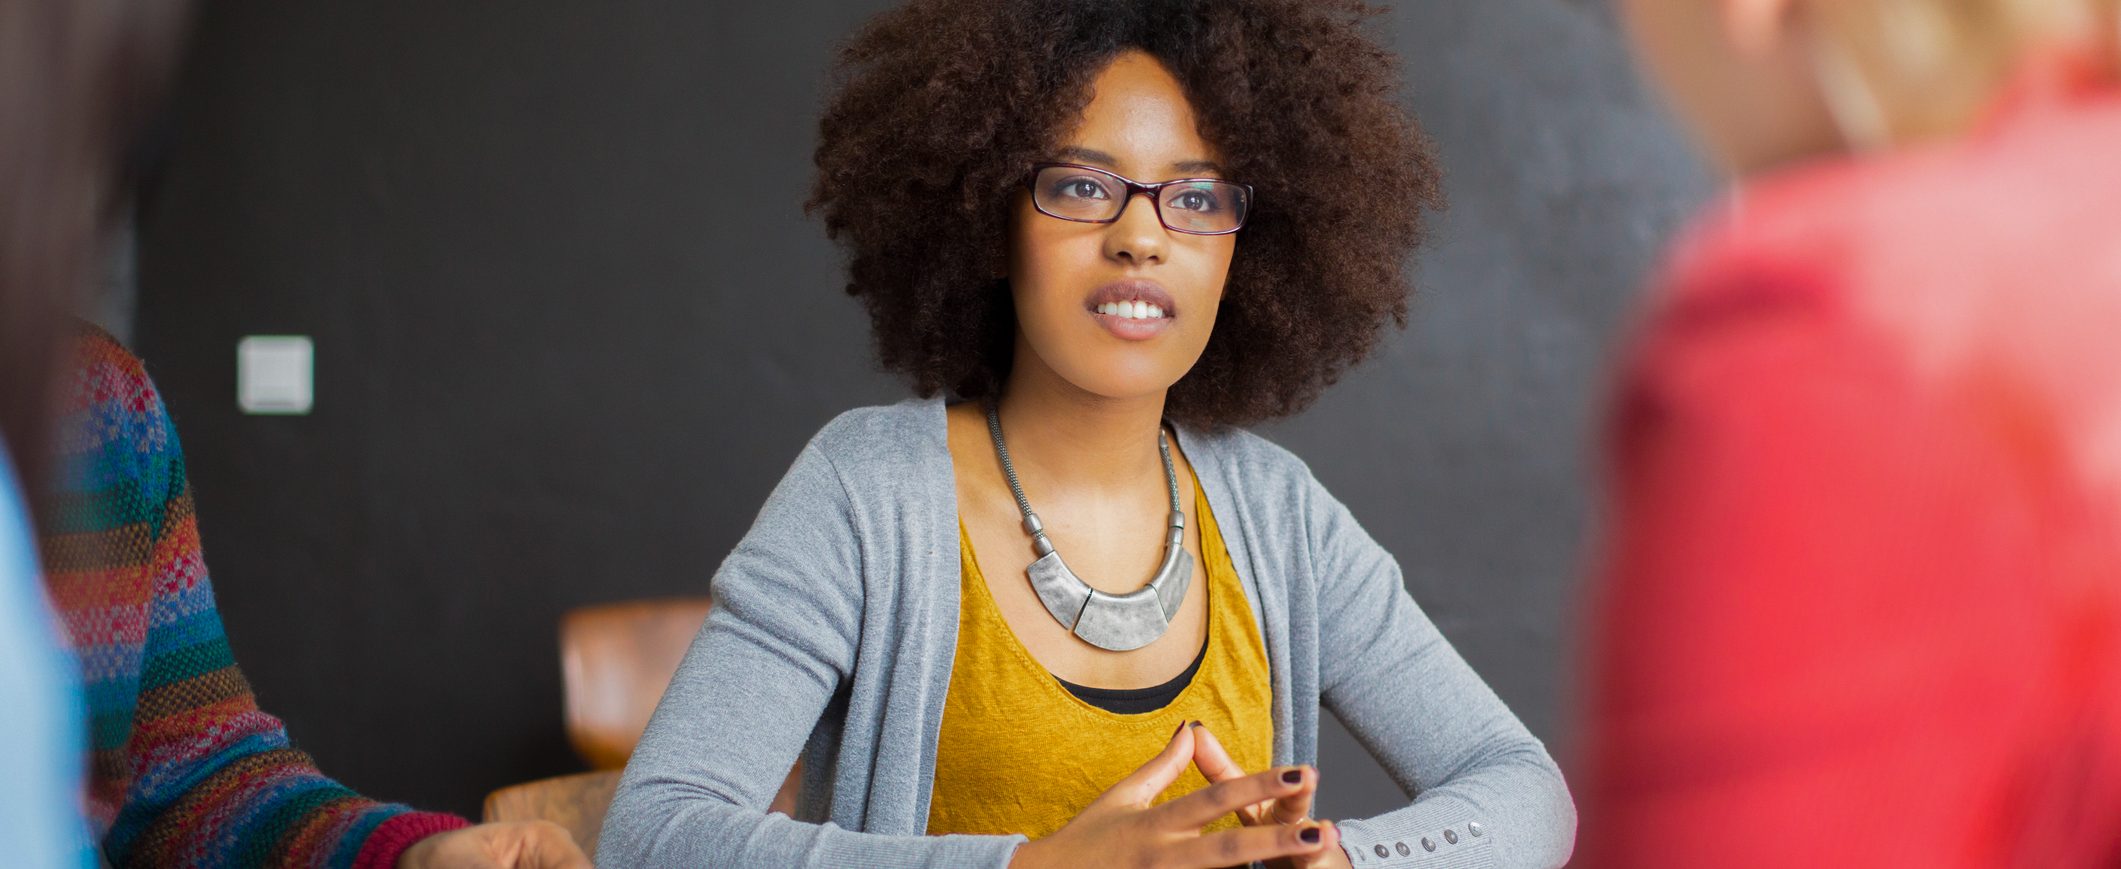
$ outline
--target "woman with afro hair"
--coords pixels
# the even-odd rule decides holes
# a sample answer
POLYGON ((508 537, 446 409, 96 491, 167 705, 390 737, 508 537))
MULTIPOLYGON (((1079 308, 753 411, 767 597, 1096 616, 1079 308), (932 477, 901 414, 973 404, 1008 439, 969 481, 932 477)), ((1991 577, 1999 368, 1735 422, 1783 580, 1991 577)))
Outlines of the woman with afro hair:
POLYGON ((1396 64, 1362 29, 1370 9, 1342 0, 916 0, 875 18, 846 45, 822 125, 812 208, 851 253, 848 291, 867 306, 883 365, 908 377, 920 399, 841 414, 808 444, 711 583, 716 604, 632 758, 603 831, 600 864, 763 866, 1211 867, 1262 861, 1288 866, 1559 866, 1572 850, 1575 811, 1555 763, 1408 596, 1397 565, 1293 455, 1238 427, 1299 412, 1407 314, 1406 262, 1439 195, 1436 165, 1421 132, 1395 101, 1396 64), (1410 804, 1372 819, 1312 820, 1319 708, 1330 707, 1410 795, 1410 804), (794 818, 767 809, 799 756, 802 773, 794 818))

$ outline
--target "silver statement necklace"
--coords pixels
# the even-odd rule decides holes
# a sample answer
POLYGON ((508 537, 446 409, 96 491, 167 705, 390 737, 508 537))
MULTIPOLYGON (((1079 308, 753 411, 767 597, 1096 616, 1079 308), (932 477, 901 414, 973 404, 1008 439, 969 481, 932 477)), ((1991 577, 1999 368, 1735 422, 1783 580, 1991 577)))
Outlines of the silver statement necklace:
POLYGON ((1081 639, 1104 650, 1127 651, 1144 647, 1165 634, 1188 590, 1193 560, 1183 547, 1184 521, 1168 440, 1159 428, 1159 445, 1170 491, 1171 505, 1165 555, 1157 573, 1145 587, 1124 595, 1113 595, 1097 590, 1074 574, 1062 560, 1027 501, 1005 444, 995 404, 987 407, 987 422, 1009 484, 1023 516, 1023 529, 1031 536, 1038 559, 1026 568, 1031 584, 1052 616, 1081 639))

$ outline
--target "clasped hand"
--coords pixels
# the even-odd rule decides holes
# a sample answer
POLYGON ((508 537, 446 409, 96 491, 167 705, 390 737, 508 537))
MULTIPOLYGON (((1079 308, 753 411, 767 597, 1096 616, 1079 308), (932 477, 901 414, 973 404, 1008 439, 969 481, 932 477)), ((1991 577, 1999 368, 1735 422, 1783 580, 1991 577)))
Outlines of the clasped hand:
POLYGON ((591 862, 565 829, 548 821, 488 823, 441 833, 419 841, 405 851, 397 862, 397 869, 591 869, 591 862))
POLYGON ((1051 869, 1096 864, 1133 869, 1209 869, 1265 860, 1278 869, 1338 869, 1349 866, 1334 824, 1308 819, 1319 778, 1315 769, 1302 766, 1278 768, 1248 775, 1238 767, 1208 729, 1196 722, 1179 730, 1157 756, 1107 790, 1059 831, 1018 848, 1009 869, 1051 869), (1197 766, 1210 784, 1206 788, 1159 805, 1151 804, 1189 765, 1197 766), (1203 833, 1205 825, 1234 812, 1242 823, 1240 829, 1203 833))

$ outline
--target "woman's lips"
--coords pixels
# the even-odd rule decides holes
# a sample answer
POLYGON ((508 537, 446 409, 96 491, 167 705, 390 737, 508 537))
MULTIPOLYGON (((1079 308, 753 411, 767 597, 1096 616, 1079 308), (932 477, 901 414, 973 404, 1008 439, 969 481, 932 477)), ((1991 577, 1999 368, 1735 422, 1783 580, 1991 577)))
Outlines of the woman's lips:
POLYGON ((1178 312, 1173 297, 1159 284, 1149 279, 1127 279, 1106 284, 1092 291, 1085 301, 1086 311, 1110 333, 1125 340, 1138 341, 1156 337, 1171 328, 1178 312), (1159 310, 1161 317, 1133 317, 1101 312, 1100 309, 1111 305, 1149 306, 1159 310))
POLYGON ((1167 316, 1174 316, 1178 313, 1174 298, 1157 282, 1142 277, 1111 282, 1094 289, 1085 299, 1085 308, 1094 312, 1104 304, 1122 302, 1144 302, 1161 308, 1167 316))
POLYGON ((1132 318, 1100 313, 1092 311, 1091 316, 1110 333, 1125 340, 1138 341, 1153 338, 1172 328, 1173 318, 1168 315, 1156 318, 1132 318))

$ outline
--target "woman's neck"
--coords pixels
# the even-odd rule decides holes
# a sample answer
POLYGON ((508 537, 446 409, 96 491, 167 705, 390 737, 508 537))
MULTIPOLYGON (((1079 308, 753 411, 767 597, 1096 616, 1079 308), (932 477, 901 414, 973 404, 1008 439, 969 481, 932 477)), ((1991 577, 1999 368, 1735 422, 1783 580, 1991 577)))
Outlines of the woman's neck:
POLYGON ((1161 480, 1165 477, 1157 440, 1167 393, 1161 391, 1141 397, 1115 399, 1088 393, 1052 375, 1038 377, 1020 367, 1011 375, 1000 400, 1000 417, 1012 461, 1038 478, 1110 490, 1138 487, 1146 476, 1161 480))

